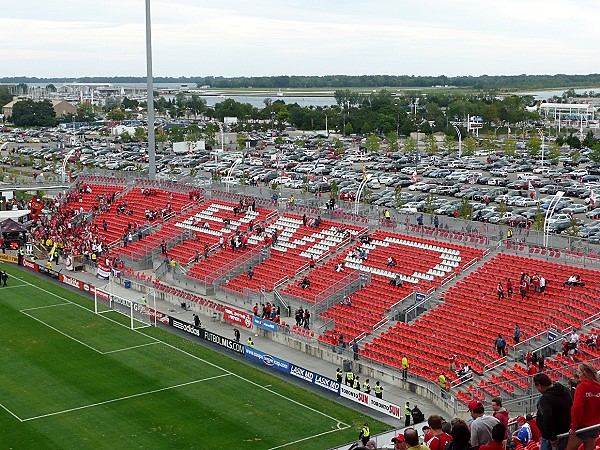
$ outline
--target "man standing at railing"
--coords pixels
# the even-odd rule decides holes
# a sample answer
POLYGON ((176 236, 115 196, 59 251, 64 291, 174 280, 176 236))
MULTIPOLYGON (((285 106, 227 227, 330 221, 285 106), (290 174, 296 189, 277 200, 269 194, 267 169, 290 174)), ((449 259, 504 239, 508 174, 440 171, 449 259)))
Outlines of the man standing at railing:
POLYGON ((567 438, 565 437, 558 439, 556 435, 568 432, 570 428, 571 422, 570 414, 572 403, 571 395, 568 389, 559 383, 553 383, 545 373, 538 373, 533 378, 534 384, 537 389, 542 395, 537 406, 537 423, 542 435, 540 446, 540 450, 551 450, 552 447, 558 450, 565 450, 567 443, 567 438))
POLYGON ((407 381, 407 376, 409 367, 409 363, 407 358, 405 354, 402 358, 401 362, 402 372, 402 377, 403 381, 407 381))

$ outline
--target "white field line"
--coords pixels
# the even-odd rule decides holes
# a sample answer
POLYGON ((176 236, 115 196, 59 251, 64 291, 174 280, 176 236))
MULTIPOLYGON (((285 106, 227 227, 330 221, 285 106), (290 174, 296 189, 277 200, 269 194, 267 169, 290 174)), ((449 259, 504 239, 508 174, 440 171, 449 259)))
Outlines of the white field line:
POLYGON ((138 397, 152 394, 178 388, 211 380, 227 376, 230 374, 222 374, 215 376, 192 381, 175 385, 130 395, 82 406, 46 414, 28 418, 22 420, 22 422, 30 421, 47 417, 59 415, 71 412, 85 409, 116 402, 138 397))
POLYGON ((330 430, 325 432, 313 435, 281 445, 280 446, 272 447, 267 450, 273 450, 283 448, 291 445, 309 440, 318 437, 332 433, 345 430, 351 427, 348 425, 343 424, 344 426, 340 428, 340 426, 341 422, 338 422, 338 428, 334 430, 330 430))
POLYGON ((151 343, 142 344, 134 346, 104 352, 101 353, 106 354, 110 354, 125 351, 142 347, 152 345, 160 344, 160 342, 149 342, 151 343))
POLYGON ((1 403, 0 402, 0 407, 6 411, 11 415, 16 418, 19 422, 23 422, 23 419, 22 419, 1 403))
POLYGON ((20 312, 36 310, 41 309, 49 308, 59 306, 69 305, 71 303, 56 303, 58 304, 54 304, 36 307, 28 308, 19 310, 20 312))
POLYGON ((28 312, 21 311, 21 313, 29 317, 34 320, 35 320, 58 333, 94 351, 100 354, 102 354, 103 353, 99 350, 73 337, 62 331, 61 331, 45 322, 27 313, 28 312))
POLYGON ((19 285, 12 285, 8 286, 0 287, 0 290, 7 289, 23 287, 28 286, 25 284, 21 284, 19 285))
MULTIPOLYGON (((264 390, 287 401, 327 418, 335 421, 340 431, 349 428, 351 425, 345 423, 323 412, 301 403, 284 395, 274 391, 255 382, 203 359, 173 345, 148 335, 138 330, 132 330, 127 326, 114 320, 102 315, 106 319, 132 331, 154 340, 190 357, 213 367, 221 370, 230 375, 231 375, 256 387, 264 390), (343 428, 339 428, 341 424, 343 428)), ((93 311, 69 300, 61 296, 26 281, 18 277, 14 276, 12 277, 31 286, 67 302, 71 303, 82 308, 91 313, 93 313, 93 311)))

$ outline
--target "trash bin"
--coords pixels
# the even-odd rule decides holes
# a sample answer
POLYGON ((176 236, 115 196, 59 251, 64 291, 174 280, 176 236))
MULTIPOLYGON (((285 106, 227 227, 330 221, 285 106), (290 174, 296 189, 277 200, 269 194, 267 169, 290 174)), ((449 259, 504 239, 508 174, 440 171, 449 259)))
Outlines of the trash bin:
POLYGON ((344 372, 348 372, 351 371, 351 361, 349 360, 343 360, 343 370, 344 372))
POLYGON ((124 280, 124 286, 126 289, 130 289, 131 287, 131 281, 129 280, 124 280))

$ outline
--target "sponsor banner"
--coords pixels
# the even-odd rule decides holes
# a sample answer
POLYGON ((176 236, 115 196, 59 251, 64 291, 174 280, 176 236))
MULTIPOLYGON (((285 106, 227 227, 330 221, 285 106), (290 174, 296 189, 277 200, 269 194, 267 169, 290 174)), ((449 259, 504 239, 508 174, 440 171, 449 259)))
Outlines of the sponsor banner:
POLYGON ((23 267, 27 268, 36 272, 38 272, 38 264, 27 259, 23 259, 22 263, 23 267))
POLYGON ((252 328, 252 315, 243 311, 227 307, 226 306, 223 314, 223 318, 227 321, 246 328, 252 328))
POLYGON ((268 331, 271 331, 276 333, 278 330, 278 324, 269 320, 261 318, 257 316, 253 316, 253 318, 252 318, 254 326, 264 329, 268 331))
POLYGON ((268 354, 247 346, 245 346, 245 350, 244 355, 249 359, 261 362, 268 366, 287 374, 291 373, 290 372, 290 364, 286 361, 279 359, 268 354))
POLYGON ((18 257, 19 256, 1 253, 0 254, 0 261, 11 263, 18 264, 18 257))
POLYGON ((228 349, 242 355, 244 354, 244 345, 240 343, 211 332, 206 330, 201 330, 203 331, 202 336, 205 340, 213 343, 220 346, 228 349))
POLYGON ((148 312, 149 314, 153 319, 156 318, 156 321, 164 324, 167 325, 169 324, 169 316, 159 311, 157 311, 151 308, 148 308, 148 312))
POLYGON ((197 328, 193 325, 172 317, 169 315, 168 320, 169 325, 177 329, 182 331, 187 334, 200 338, 202 337, 202 330, 199 328, 197 328))
POLYGON ((402 415, 401 409, 399 406, 357 390, 351 388, 345 385, 340 385, 340 396, 361 404, 365 405, 372 409, 393 417, 400 419, 402 415))
POLYGON ((335 393, 339 394, 340 387, 340 383, 335 380, 322 376, 318 374, 315 374, 313 383, 317 386, 335 393))
POLYGON ((38 272, 41 273, 42 273, 52 278, 56 278, 57 279, 59 278, 59 274, 57 271, 38 265, 38 272))
POLYGON ((290 375, 294 376, 310 383, 313 383, 315 376, 313 372, 293 364, 290 364, 290 375))
POLYGON ((71 286, 76 288, 80 290, 83 290, 82 282, 75 278, 65 275, 61 273, 60 275, 59 273, 59 281, 63 283, 71 286))

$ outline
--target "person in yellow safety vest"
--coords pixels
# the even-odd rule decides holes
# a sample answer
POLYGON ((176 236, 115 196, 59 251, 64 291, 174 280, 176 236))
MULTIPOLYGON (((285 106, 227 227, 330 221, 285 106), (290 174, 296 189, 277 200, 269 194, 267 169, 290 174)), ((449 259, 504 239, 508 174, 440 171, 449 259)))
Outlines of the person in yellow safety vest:
POLYGON ((405 382, 407 379, 407 377, 409 366, 408 360, 406 356, 403 356, 402 361, 401 359, 402 377, 405 382))
POLYGON ((378 380, 374 388, 374 391, 376 398, 382 399, 382 395, 383 389, 378 380))
POLYGON ((371 390, 371 388, 369 382, 370 380, 368 379, 367 378, 363 384, 363 392, 367 393, 365 394, 370 394, 371 390))
POLYGON ((356 376, 354 380, 353 388, 360 391, 360 380, 359 376, 356 376))
POLYGON ((354 375, 352 371, 348 371, 346 374, 346 385, 352 387, 354 382, 354 375))
POLYGON ((49 261, 46 263, 46 267, 48 270, 52 270, 52 265, 51 261, 49 261))
POLYGON ((251 337, 248 337, 247 344, 248 347, 253 348, 254 346, 254 344, 251 337))
POLYGON ((409 427, 412 413, 412 411, 410 407, 409 402, 406 402, 406 404, 404 408, 405 422, 405 427, 409 427))
POLYGON ((440 387, 441 390, 441 394, 442 398, 445 398, 446 396, 447 385, 448 383, 444 373, 441 373, 438 377, 438 383, 440 387))
POLYGON ((364 424, 359 434, 359 438, 364 446, 366 446, 367 442, 369 441, 370 435, 370 430, 368 424, 369 423, 364 423, 364 424))
POLYGON ((513 235, 513 233, 512 228, 509 228, 507 232, 507 239, 511 239, 513 235))
POLYGON ((384 216, 387 221, 390 221, 391 219, 391 215, 389 211, 389 210, 386 209, 384 212, 384 216))
POLYGON ((177 267, 176 266, 176 261, 173 257, 170 262, 170 266, 173 268, 177 267))
POLYGON ((291 195, 289 201, 290 205, 293 206, 295 201, 295 199, 293 195, 291 195))

